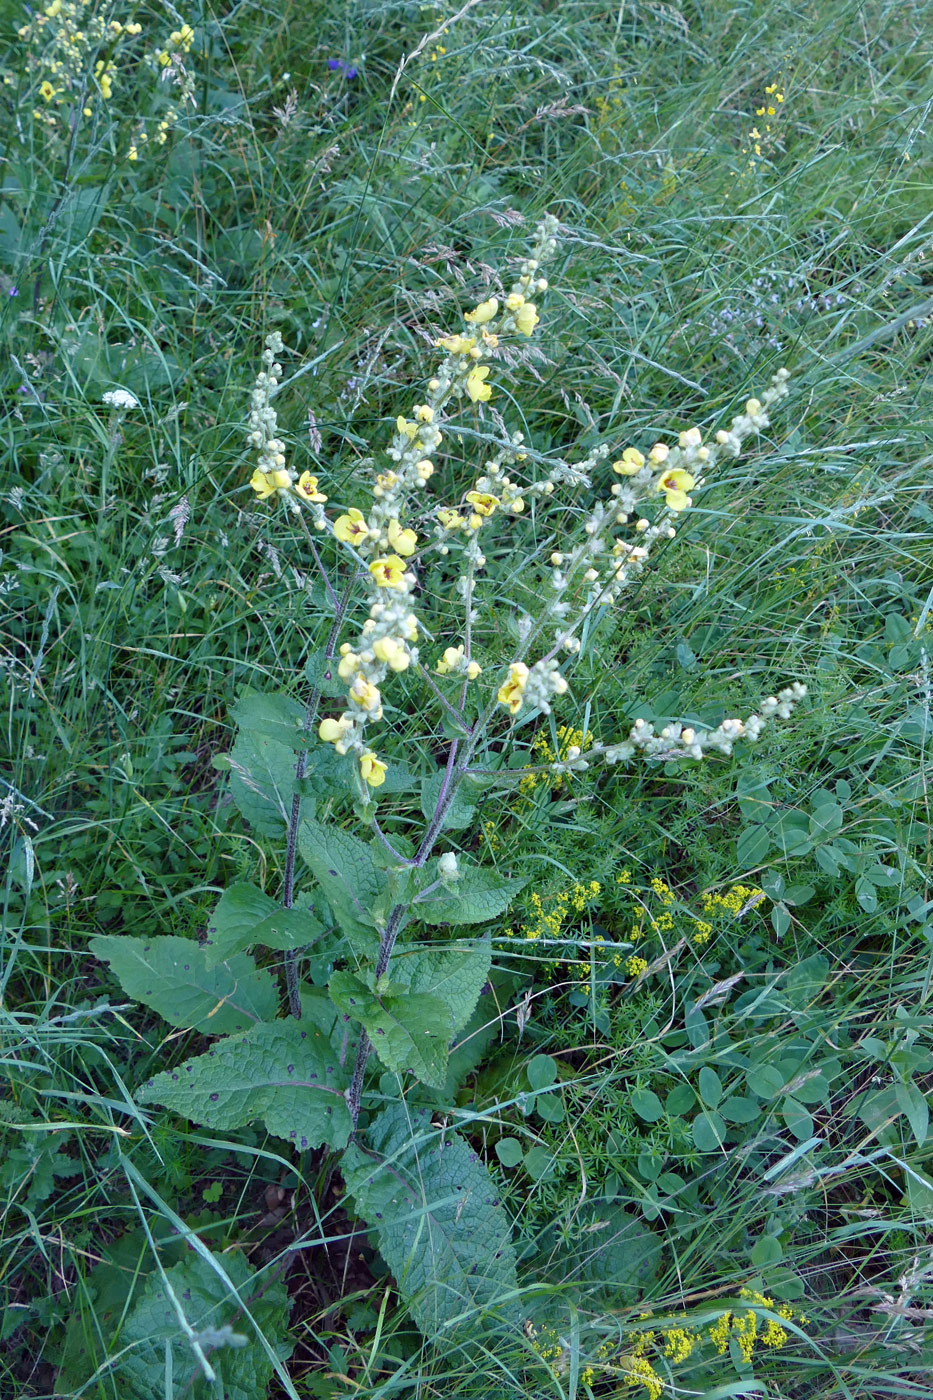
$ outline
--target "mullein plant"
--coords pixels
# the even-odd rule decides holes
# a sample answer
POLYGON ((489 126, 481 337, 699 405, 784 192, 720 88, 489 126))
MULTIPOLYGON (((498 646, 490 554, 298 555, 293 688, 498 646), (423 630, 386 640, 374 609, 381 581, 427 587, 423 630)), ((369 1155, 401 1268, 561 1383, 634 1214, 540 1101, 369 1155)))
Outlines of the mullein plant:
MULTIPOLYGON (((343 598, 315 546, 314 557, 340 622, 350 624, 349 597, 356 588, 367 616, 339 646, 336 674, 347 685, 342 712, 317 719, 318 695, 309 718, 320 740, 352 758, 351 779, 361 814, 378 828, 370 796, 385 783, 389 765, 374 736, 384 716, 383 693, 396 675, 417 667, 425 682, 425 699, 460 732, 449 743, 444 776, 414 855, 403 863, 423 871, 435 853, 445 819, 491 728, 504 709, 511 722, 535 713, 549 714, 554 700, 569 691, 565 671, 581 648, 581 634, 597 609, 620 603, 660 543, 675 539, 678 522, 722 455, 736 457, 747 438, 769 426, 769 409, 787 394, 788 371, 779 369, 767 390, 707 443, 697 426, 682 431, 674 445, 658 441, 646 453, 628 445, 610 465, 615 482, 599 493, 592 476, 611 455, 608 445, 597 445, 577 466, 555 461, 544 474, 528 479, 522 433, 514 433, 496 447, 469 488, 454 502, 431 502, 446 424, 466 404, 486 404, 493 396, 495 351, 532 337, 540 320, 538 304, 549 285, 541 270, 556 251, 557 220, 549 214, 538 225, 532 247, 502 302, 492 295, 464 314, 462 325, 434 342, 443 353, 419 401, 397 417, 384 460, 358 502, 330 515, 319 477, 289 466, 272 402, 283 371, 277 360, 284 348, 280 334, 269 335, 252 398, 248 441, 259 457, 249 485, 263 501, 278 500, 322 536, 331 536, 346 558, 348 580, 343 598), (564 510, 562 495, 569 486, 593 492, 575 540, 548 555, 546 600, 537 615, 519 618, 519 643, 508 663, 490 662, 477 643, 482 612, 477 596, 486 560, 484 549, 500 522, 522 514, 534 500, 542 533, 549 507, 564 510), (435 560, 456 557, 459 617, 419 618, 420 597, 437 598, 442 590, 418 585, 435 560), (435 655, 423 660, 421 643, 430 637, 435 655)), ((797 682, 764 700, 747 718, 728 718, 712 730, 671 723, 660 730, 638 717, 625 737, 582 750, 574 745, 552 766, 555 774, 579 771, 593 763, 624 764, 639 755, 653 760, 700 759, 710 750, 730 755, 737 740, 755 741, 770 718, 786 718, 807 690, 797 682)), ((382 931, 375 978, 386 976, 399 931, 417 912, 418 898, 394 905, 382 931)), ((351 1116, 356 1121, 369 1045, 364 1031, 350 1095, 351 1116)), ((447 884, 459 876, 458 857, 449 851, 437 860, 437 881, 447 884)))
MULTIPOLYGON (((339 1151, 347 1198, 369 1224, 417 1324, 432 1337, 490 1317, 519 1327, 516 1261, 505 1214, 486 1166, 466 1138, 433 1122, 476 1062, 477 1032, 490 1018, 491 938, 474 936, 507 910, 525 882, 481 864, 443 835, 483 827, 475 809, 482 790, 527 775, 502 757, 515 726, 566 697, 582 638, 625 597, 684 515, 720 457, 733 457, 769 423, 769 410, 787 394, 787 371, 707 443, 697 427, 647 449, 594 447, 575 463, 542 456, 504 429, 457 498, 444 494, 452 454, 470 429, 458 415, 492 401, 500 370, 535 334, 548 284, 543 270, 557 249, 557 220, 543 217, 506 293, 485 297, 435 342, 440 355, 421 395, 398 416, 371 480, 344 488, 291 464, 274 407, 284 347, 278 332, 268 335, 250 406, 247 442, 256 462, 249 485, 266 506, 283 510, 303 535, 332 612, 326 645, 308 660, 309 698, 245 691, 234 706, 237 740, 223 760, 237 806, 260 835, 284 845, 282 889, 277 899, 249 882, 228 887, 210 915, 203 945, 176 938, 97 937, 91 950, 109 961, 126 990, 178 1025, 219 1037, 208 1051, 148 1081, 139 1094, 220 1132, 258 1121, 297 1148, 339 1151), (514 645, 504 658, 490 620, 495 586, 486 553, 507 559, 515 549, 532 604, 517 620, 514 645), (447 749, 440 767, 386 732, 390 703, 432 719, 447 749), (284 952, 289 1015, 280 1018, 273 974, 249 955, 256 945, 284 952), (551 540, 535 559, 522 517, 534 515, 534 538, 551 540), (403 792, 405 809, 389 824, 382 813, 403 792), (410 821, 414 788, 422 817, 410 821)), ((757 738, 770 718, 788 716, 805 689, 794 684, 762 702, 755 713, 706 729, 635 721, 627 733, 596 743, 585 730, 543 769, 557 778, 591 765, 697 759, 757 738)))

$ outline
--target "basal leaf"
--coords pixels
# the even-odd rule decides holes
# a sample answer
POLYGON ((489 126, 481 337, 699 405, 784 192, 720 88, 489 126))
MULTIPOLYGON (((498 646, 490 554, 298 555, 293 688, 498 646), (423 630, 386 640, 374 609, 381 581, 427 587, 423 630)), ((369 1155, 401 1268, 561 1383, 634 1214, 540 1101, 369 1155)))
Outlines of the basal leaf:
POLYGON ((204 946, 207 963, 210 967, 251 946, 288 950, 309 945, 323 932, 322 924, 305 910, 294 908, 287 910, 256 887, 242 882, 227 889, 210 916, 204 946))
POLYGON ((419 1328, 429 1337, 450 1336, 454 1331, 474 1332, 494 1319, 516 1322, 522 1317, 512 1296, 517 1285, 515 1257, 507 1217, 488 1172, 476 1152, 454 1131, 434 1131, 428 1111, 399 1104, 382 1111, 363 1139, 350 1147, 343 1158, 345 1183, 361 1215, 375 1230, 381 1252, 393 1274, 419 1328))
POLYGON ((416 900, 413 907, 414 917, 429 925, 482 923, 492 919, 504 912, 527 882, 524 878, 507 878, 488 868, 461 866, 460 877, 452 888, 441 887, 416 900))
POLYGON ((342 930, 359 958, 374 958, 378 950, 379 940, 375 932, 375 920, 372 912, 385 893, 387 873, 378 867, 368 844, 335 826, 326 826, 307 818, 299 827, 299 851, 320 885, 342 930))
POLYGON ((458 1032, 469 1020, 488 977, 491 961, 491 944, 488 940, 462 940, 439 947, 421 950, 398 950, 392 964, 392 980, 408 986, 411 993, 426 993, 439 998, 449 1006, 453 1022, 452 1033, 458 1032))
MULTIPOLYGON (((226 1400, 255 1400, 266 1393, 273 1371, 272 1358, 261 1344, 251 1323, 244 1317, 244 1310, 272 1341, 280 1357, 288 1352, 282 1345, 290 1305, 284 1282, 272 1273, 257 1274, 241 1253, 227 1252, 216 1259, 233 1286, 232 1291, 207 1259, 193 1253, 165 1271, 173 1302, 159 1273, 151 1272, 131 1309, 121 1317, 134 1274, 124 1272, 121 1293, 106 1332, 93 1325, 81 1330, 70 1324, 57 1385, 74 1392, 97 1393, 93 1385, 85 1391, 98 1367, 104 1367, 109 1378, 107 1393, 117 1393, 129 1400, 160 1400, 165 1394, 167 1364, 173 1379, 172 1394, 196 1400, 210 1400, 222 1393, 226 1400), (219 1379, 215 1386, 207 1382, 177 1315, 178 1305, 219 1379)), ((90 1286, 97 1291, 97 1275, 102 1269, 113 1271, 113 1265, 104 1265, 90 1275, 90 1286)))
POLYGON ((453 1033, 451 1012, 446 1002, 433 995, 413 993, 392 983, 385 991, 374 991, 351 972, 335 972, 329 981, 329 990, 336 1005, 346 1014, 363 1025, 381 1062, 391 1071, 411 1073, 430 1087, 441 1088, 445 1083, 448 1047, 453 1033))
POLYGON ((259 1025, 246 1033, 220 1041, 210 1051, 148 1081, 136 1095, 142 1103, 159 1103, 209 1128, 226 1131, 260 1119, 271 1133, 292 1142, 300 1149, 325 1145, 338 1149, 346 1145, 352 1125, 344 1094, 349 1079, 322 1031, 311 1022, 285 1020, 259 1025))
POLYGON ((205 949, 191 940, 174 936, 139 938, 122 935, 99 936, 90 940, 90 953, 108 963, 127 995, 155 1010, 175 1027, 196 1029, 204 1034, 223 1035, 245 1030, 253 1024, 274 1018, 278 1008, 278 991, 270 972, 257 970, 252 959, 241 952, 217 966, 208 966, 205 949))

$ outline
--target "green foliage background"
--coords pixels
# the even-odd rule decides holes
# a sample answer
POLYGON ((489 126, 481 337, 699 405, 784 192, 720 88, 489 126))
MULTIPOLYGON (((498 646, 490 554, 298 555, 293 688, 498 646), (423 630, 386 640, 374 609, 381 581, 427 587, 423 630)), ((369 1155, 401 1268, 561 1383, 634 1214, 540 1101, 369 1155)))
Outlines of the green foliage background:
MULTIPOLYGON (((35 121, 20 8, 4 0, 0 213, 0 379, 4 481, 0 518, 3 856, 1 1388, 15 1396, 214 1393, 323 1395, 629 1395, 641 1313, 706 1328, 748 1283, 807 1316, 781 1348, 694 1358, 664 1379, 706 1393, 834 1397, 928 1394, 933 1188, 928 1131, 931 953, 929 807, 931 552, 930 325, 929 11, 920 3, 604 5, 595 0, 474 4, 456 24, 438 4, 372 3, 190 11, 197 103, 163 146, 126 161, 134 120, 161 100, 131 63, 72 149, 35 121), (262 1126, 209 1134, 135 1092, 204 1048, 206 1022, 184 1036, 168 1030, 157 1001, 125 992, 109 958, 126 936, 197 942, 221 893, 249 881, 278 897, 283 853, 259 810, 245 826, 223 771, 243 693, 290 687, 296 702, 329 620, 299 534, 255 507, 243 426, 263 333, 277 328, 308 370, 276 399, 291 454, 342 494, 431 363, 430 342, 523 242, 545 208, 566 226, 531 391, 504 412, 542 452, 577 441, 648 442, 694 423, 715 428, 787 363, 793 392, 758 453, 721 472, 626 612, 586 650, 558 722, 608 741, 638 716, 715 722, 795 678, 810 689, 794 720, 735 758, 483 799, 470 853, 530 878, 513 911, 490 920, 495 973, 425 1128, 425 1158, 443 1181, 445 1131, 486 1164, 513 1225, 519 1325, 501 1345, 424 1343, 425 1294, 400 1299, 380 1263, 374 1218, 351 1219, 325 1156, 294 1154, 262 1126), (166 1300, 174 1288, 219 1368, 221 1389, 204 1389, 166 1300), (743 884, 767 896, 743 916, 718 905, 707 944, 693 942, 704 894, 743 884), (547 908, 593 880, 601 892, 536 939, 534 891, 547 908), (637 981, 598 951, 599 941, 643 954, 653 970, 637 981), (785 97, 758 157, 751 129, 773 83, 785 97), (100 396, 120 384, 143 406, 118 422, 100 396), (90 1376, 123 1346, 130 1370, 90 1376), (294 1265, 295 1239, 316 1263, 294 1265)), ((530 582, 506 550, 490 560, 504 633, 530 582)), ((287 939, 241 970, 237 991, 274 1000, 287 939)), ((393 760, 430 741, 421 714, 401 711, 393 760)), ((174 9, 139 6, 144 42, 180 22, 174 9)), ((517 731, 517 766, 533 762, 535 736, 559 737, 543 722, 517 731)), ((394 798, 400 838, 421 808, 415 789, 394 798)), ((451 494, 472 479, 469 442, 451 465, 451 494)), ((392 1269, 407 1243, 381 1241, 392 1269)))

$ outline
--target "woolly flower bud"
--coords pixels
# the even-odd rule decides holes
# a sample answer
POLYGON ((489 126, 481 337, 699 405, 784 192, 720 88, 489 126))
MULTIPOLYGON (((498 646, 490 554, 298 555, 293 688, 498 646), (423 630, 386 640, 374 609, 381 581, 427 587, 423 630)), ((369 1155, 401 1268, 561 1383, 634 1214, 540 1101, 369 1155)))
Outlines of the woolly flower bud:
POLYGON ((452 852, 446 852, 438 858, 438 872, 441 878, 445 880, 456 880, 459 876, 459 871, 458 860, 456 854, 452 852))
POLYGON ((481 673, 482 669, 478 663, 474 660, 471 660, 466 667, 466 675, 468 680, 472 681, 478 678, 481 673))
POLYGON ((657 464, 661 464, 666 461, 670 450, 667 445, 659 442, 652 447, 649 453, 649 457, 652 462, 657 464))
POLYGON ((523 295, 519 293, 512 293, 506 299, 505 306, 508 311, 513 312, 519 311, 525 303, 525 299, 523 295))
POLYGON ((699 447, 702 440, 700 429, 693 427, 679 434, 679 447, 686 448, 699 447))
POLYGON ((535 304, 526 301, 515 316, 515 323, 518 330, 521 334, 530 337, 540 318, 537 314, 535 304))

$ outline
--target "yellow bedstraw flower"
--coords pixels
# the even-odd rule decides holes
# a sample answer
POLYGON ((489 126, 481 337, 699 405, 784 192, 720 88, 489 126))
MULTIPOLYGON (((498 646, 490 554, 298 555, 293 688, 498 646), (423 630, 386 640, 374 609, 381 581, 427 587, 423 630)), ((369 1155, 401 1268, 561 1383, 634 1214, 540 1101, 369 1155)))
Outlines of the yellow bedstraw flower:
POLYGON ((360 756, 360 775, 369 786, 374 788, 382 785, 385 781, 387 766, 379 760, 372 751, 367 750, 360 756))
POLYGON ((442 337, 435 341, 436 346, 447 350, 453 354, 467 354, 476 344, 475 337, 470 337, 459 334, 453 334, 446 337, 442 337))
POLYGON ((628 447, 623 451, 621 459, 612 464, 612 470, 620 475, 636 475, 645 464, 645 459, 642 453, 633 447, 628 447))
POLYGON ((408 557, 415 552, 417 545, 417 535, 413 530, 401 527, 398 519, 390 519, 387 529, 387 537, 392 548, 401 556, 408 557))
POLYGON ((675 512, 680 512, 686 509, 691 503, 687 493, 695 484, 695 479, 691 474, 680 469, 672 469, 661 476, 657 483, 657 490, 664 492, 667 508, 675 512))
POLYGON ((490 385, 484 383, 490 372, 489 366, 476 366, 467 377, 466 390, 472 402, 487 402, 491 397, 492 390, 490 385))
POLYGON ((479 326, 488 322, 496 316, 499 308, 498 298, 494 296, 483 301, 471 312, 465 313, 464 319, 469 323, 479 326))
POLYGON ((367 538, 369 533, 369 528, 362 512, 355 508, 351 508, 348 513, 337 518, 334 524, 334 534, 339 541, 352 545, 357 545, 367 538))
POLYGON ((405 564, 401 558, 394 554, 374 560, 369 564, 369 570, 378 586, 395 590, 401 590, 406 587, 405 576, 405 564))
POLYGON ((526 336, 531 336, 535 327, 539 320, 535 305, 527 301, 515 315, 516 327, 520 333, 526 336))
POLYGON ((329 498, 318 490, 318 478, 306 471, 299 478, 296 488, 297 493, 308 501, 322 504, 329 498))
POLYGON ((513 717, 521 707, 525 688, 529 677, 529 669, 524 663, 516 662, 511 664, 509 671, 509 676, 497 692, 497 700, 508 708, 513 717))
POLYGON ((268 472, 264 472, 257 467, 250 478, 250 485, 261 499, 265 499, 278 492, 290 492, 292 488, 291 478, 287 470, 275 470, 268 472))

